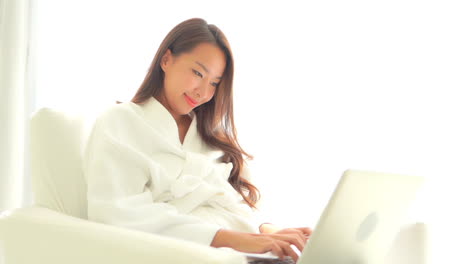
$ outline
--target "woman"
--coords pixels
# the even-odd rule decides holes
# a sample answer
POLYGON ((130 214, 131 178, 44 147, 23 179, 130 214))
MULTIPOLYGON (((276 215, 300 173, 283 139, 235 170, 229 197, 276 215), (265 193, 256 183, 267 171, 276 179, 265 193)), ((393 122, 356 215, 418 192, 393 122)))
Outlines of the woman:
POLYGON ((124 103, 113 106, 98 118, 91 134, 86 151, 84 167, 88 185, 88 218, 92 220, 197 242, 215 247, 228 247, 242 252, 261 253, 271 251, 280 257, 290 256, 297 261, 297 255, 291 245, 301 250, 311 232, 309 228, 280 229, 270 224, 263 224, 258 227, 252 224, 252 210, 259 198, 259 191, 249 182, 244 157, 249 157, 238 144, 233 117, 232 83, 233 79, 233 59, 229 45, 223 33, 215 25, 208 25, 203 19, 190 19, 176 26, 165 38, 159 48, 143 83, 130 103, 124 103))

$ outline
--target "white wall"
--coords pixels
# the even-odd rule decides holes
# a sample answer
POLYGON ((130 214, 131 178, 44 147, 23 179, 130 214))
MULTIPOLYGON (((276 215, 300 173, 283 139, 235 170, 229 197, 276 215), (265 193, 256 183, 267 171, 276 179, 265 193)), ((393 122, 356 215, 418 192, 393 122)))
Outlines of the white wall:
MULTIPOLYGON (((213 1, 167 1, 163 4, 152 1, 111 2, 103 1, 63 1, 41 0, 39 7, 38 61, 42 63, 38 70, 38 106, 57 105, 71 107, 96 106, 102 101, 129 100, 141 82, 162 38, 176 24, 190 17, 202 17, 219 26, 230 39, 236 61, 236 120, 243 147, 256 157, 251 166, 264 195, 264 209, 275 222, 286 225, 314 225, 341 174, 347 168, 365 169, 426 176, 429 182, 411 213, 411 219, 430 223, 434 235, 441 245, 465 231, 462 224, 466 220, 464 200, 468 199, 464 185, 468 172, 465 165, 468 160, 467 96, 468 80, 468 8, 462 1, 322 1, 315 3, 296 1, 244 3, 213 1)), ((442 255, 442 249, 433 254, 442 255)))

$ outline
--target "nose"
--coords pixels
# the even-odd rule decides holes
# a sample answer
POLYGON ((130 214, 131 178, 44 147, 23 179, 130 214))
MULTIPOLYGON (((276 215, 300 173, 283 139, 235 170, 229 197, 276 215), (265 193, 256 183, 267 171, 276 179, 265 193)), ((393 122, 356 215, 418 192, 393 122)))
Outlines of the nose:
POLYGON ((202 101, 206 100, 211 97, 211 93, 213 93, 213 91, 214 87, 212 87, 209 81, 203 81, 195 90, 195 96, 196 100, 201 101, 202 101))

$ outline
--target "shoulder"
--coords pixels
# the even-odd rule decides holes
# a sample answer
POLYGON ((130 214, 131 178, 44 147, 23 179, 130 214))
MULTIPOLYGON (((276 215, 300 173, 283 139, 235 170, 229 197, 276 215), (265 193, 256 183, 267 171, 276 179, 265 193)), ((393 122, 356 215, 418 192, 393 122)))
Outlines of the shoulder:
POLYGON ((91 136, 98 138, 104 137, 106 138, 110 137, 116 140, 135 136, 134 134, 138 132, 135 128, 140 127, 143 120, 143 114, 140 106, 131 102, 127 102, 125 103, 111 105, 105 108, 98 113, 95 120, 91 130, 91 136))
POLYGON ((96 121, 95 125, 100 127, 115 128, 132 125, 130 124, 141 118, 143 115, 141 107, 137 104, 130 102, 125 103, 117 104, 110 106, 97 115, 96 121))

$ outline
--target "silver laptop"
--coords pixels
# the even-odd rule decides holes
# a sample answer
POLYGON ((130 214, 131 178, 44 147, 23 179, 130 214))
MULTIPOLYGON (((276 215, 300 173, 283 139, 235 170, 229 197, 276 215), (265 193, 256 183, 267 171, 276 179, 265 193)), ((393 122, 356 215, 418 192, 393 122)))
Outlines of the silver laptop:
MULTIPOLYGON (((299 259, 297 264, 353 264, 382 263, 390 247, 400 228, 409 206, 424 181, 422 177, 352 170, 347 170, 343 174, 333 194, 321 216, 299 259)), ((249 254, 247 258, 250 263, 268 263, 264 256, 249 254)), ((275 263, 273 259, 271 263, 275 263)))

